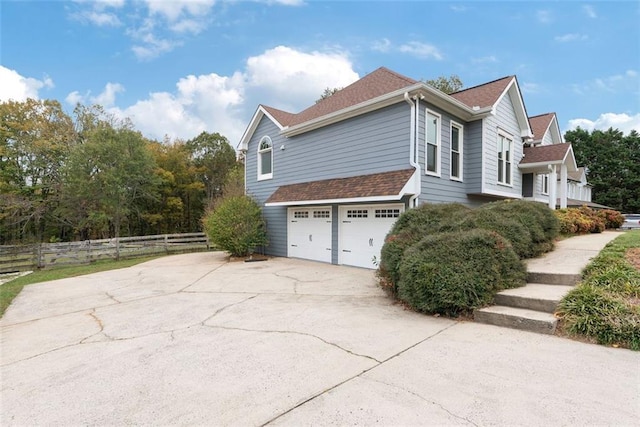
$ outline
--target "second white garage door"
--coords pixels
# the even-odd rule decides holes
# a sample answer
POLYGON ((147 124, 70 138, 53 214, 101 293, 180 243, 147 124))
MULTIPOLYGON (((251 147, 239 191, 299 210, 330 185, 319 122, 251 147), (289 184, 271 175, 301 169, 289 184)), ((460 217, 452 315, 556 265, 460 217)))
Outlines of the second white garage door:
POLYGON ((339 264, 375 269, 374 258, 379 261, 380 257, 380 252, 387 234, 404 209, 404 205, 400 204, 393 205, 378 205, 344 206, 339 207, 339 264))
POLYGON ((332 257, 332 216, 330 207, 317 207, 313 208, 288 208, 288 256, 293 257, 321 261, 331 263, 332 257))

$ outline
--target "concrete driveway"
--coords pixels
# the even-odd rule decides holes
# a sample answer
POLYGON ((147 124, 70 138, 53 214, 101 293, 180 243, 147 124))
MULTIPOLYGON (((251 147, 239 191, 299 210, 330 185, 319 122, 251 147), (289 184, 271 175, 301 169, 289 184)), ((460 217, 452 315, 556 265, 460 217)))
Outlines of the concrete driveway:
POLYGON ((376 286, 373 271, 290 259, 275 259, 257 263, 227 262, 221 253, 200 253, 166 257, 125 269, 27 286, 1 320, 1 425, 21 425, 327 425, 637 425, 640 414, 640 353, 574 342, 565 339, 415 314, 392 302, 376 286))

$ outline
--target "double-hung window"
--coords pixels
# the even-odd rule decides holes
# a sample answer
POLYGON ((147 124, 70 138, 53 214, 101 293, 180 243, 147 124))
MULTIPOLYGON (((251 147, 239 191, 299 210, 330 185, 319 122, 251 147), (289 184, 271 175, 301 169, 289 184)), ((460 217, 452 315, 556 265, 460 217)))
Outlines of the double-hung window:
POLYGON ((440 165, 441 147, 440 138, 441 133, 440 128, 441 117, 437 114, 428 110, 427 109, 426 114, 426 173, 432 175, 440 176, 440 165))
POLYGON ((454 180, 463 180, 463 126, 455 122, 451 121, 450 136, 450 177, 454 180))
POLYGON ((543 175, 542 176, 542 186, 541 193, 544 195, 548 195, 549 193, 549 175, 547 174, 543 175))
POLYGON ((258 180, 271 179, 273 176, 273 147, 271 139, 267 136, 264 136, 260 141, 258 148, 257 166, 258 172, 258 180))
POLYGON ((512 185, 512 166, 513 140, 505 134, 500 132, 498 135, 497 158, 498 158, 498 183, 506 185, 512 185))

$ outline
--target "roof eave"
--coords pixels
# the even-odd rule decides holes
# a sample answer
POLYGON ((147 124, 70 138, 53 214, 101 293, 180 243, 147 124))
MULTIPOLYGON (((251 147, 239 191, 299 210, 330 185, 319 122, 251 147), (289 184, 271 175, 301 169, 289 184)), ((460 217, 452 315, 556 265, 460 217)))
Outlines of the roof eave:
POLYGON ((260 121, 263 116, 267 116, 280 130, 285 129, 280 122, 273 117, 262 105, 259 105, 250 122, 248 126, 245 130, 237 146, 241 150, 246 150, 248 146, 248 143, 256 129, 260 121))

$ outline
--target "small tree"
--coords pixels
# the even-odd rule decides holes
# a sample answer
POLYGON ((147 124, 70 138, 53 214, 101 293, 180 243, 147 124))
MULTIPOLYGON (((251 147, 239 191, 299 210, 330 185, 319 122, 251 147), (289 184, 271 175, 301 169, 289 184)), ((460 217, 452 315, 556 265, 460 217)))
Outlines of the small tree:
POLYGON ((454 93, 461 90, 465 86, 459 77, 453 73, 450 77, 442 76, 437 77, 439 78, 425 80, 425 83, 447 94, 454 93))
POLYGON ((225 199, 212 211, 205 216, 203 220, 204 229, 212 242, 219 248, 228 252, 233 256, 247 256, 253 253, 256 247, 266 245, 268 242, 265 223, 260 206, 250 197, 244 196, 233 196, 225 199))

